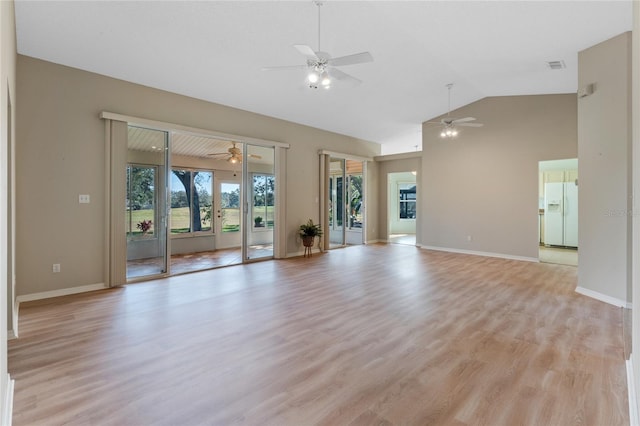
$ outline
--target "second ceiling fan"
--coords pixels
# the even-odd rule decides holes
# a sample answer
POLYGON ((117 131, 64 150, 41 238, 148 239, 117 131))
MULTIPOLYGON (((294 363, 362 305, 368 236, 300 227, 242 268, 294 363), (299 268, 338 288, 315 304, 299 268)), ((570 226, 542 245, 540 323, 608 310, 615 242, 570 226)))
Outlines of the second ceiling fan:
POLYGON ((341 66, 360 64, 374 61, 372 55, 368 52, 364 52, 333 58, 329 53, 322 51, 320 47, 321 21, 320 9, 323 4, 321 1, 314 1, 318 9, 318 50, 314 51, 309 45, 296 44, 292 46, 306 58, 306 65, 275 66, 269 67, 263 67, 263 71, 280 70, 308 69, 307 83, 310 88, 316 89, 319 87, 329 89, 334 80, 342 81, 354 84, 360 84, 362 81, 352 76, 337 68, 341 66))
POLYGON ((448 92, 448 106, 447 115, 439 121, 427 122, 433 124, 439 124, 443 126, 442 132, 439 134, 443 138, 452 138, 458 136, 458 131, 455 127, 482 127, 483 123, 471 123, 477 119, 473 117, 466 117, 457 119, 450 117, 451 107, 451 90, 453 86, 453 82, 446 85, 448 92))
MULTIPOLYGON (((242 162, 243 158, 242 150, 236 146, 236 142, 232 142, 232 147, 228 148, 227 152, 214 153, 206 154, 209 156, 228 161, 229 163, 236 164, 242 162)), ((248 157, 254 158, 258 160, 262 158, 261 156, 254 154, 248 154, 248 157)))

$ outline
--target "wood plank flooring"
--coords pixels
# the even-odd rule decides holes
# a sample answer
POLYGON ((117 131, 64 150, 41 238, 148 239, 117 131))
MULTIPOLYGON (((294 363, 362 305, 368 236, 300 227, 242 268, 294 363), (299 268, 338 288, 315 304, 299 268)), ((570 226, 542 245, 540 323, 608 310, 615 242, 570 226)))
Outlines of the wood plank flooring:
POLYGON ((575 293, 577 268, 423 250, 411 246, 390 244, 355 246, 305 258, 254 263, 137 284, 115 289, 22 304, 20 308, 20 339, 9 342, 9 372, 15 380, 14 425, 559 425, 629 425, 621 310, 575 293))

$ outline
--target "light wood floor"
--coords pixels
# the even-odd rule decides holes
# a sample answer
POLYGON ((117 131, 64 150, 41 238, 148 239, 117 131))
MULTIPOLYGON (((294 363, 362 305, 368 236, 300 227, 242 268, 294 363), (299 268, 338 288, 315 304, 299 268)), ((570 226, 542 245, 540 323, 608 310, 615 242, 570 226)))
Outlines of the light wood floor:
POLYGON ((622 331, 622 310, 575 293, 576 267, 517 261, 423 250, 403 244, 355 246, 305 258, 255 263, 130 285, 122 288, 22 304, 20 308, 20 339, 9 342, 9 371, 15 382, 14 425, 401 425, 624 425, 629 423, 622 331))

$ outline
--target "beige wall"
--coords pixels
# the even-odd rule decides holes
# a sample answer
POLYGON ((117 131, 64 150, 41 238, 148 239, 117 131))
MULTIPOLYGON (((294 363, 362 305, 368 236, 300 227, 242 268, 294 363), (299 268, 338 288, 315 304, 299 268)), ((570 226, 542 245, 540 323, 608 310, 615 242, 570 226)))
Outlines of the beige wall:
POLYGON ((0 6, 0 184, 0 306, 2 310, 0 314, 1 321, 0 328, 0 424, 10 424, 9 414, 11 410, 8 404, 11 400, 9 377, 7 367, 7 341, 8 335, 17 333, 14 303, 13 233, 13 192, 12 187, 14 180, 11 174, 14 169, 12 157, 15 145, 13 136, 15 127, 16 87, 16 49, 14 7, 13 1, 1 1, 0 6), (12 103, 11 122, 9 122, 9 95, 12 103))
POLYGON ((578 274, 578 287, 623 301, 627 300, 627 283, 629 278, 630 232, 631 215, 629 215, 631 187, 629 181, 631 170, 629 166, 631 141, 630 103, 631 54, 630 33, 626 33, 592 47, 579 53, 579 66, 578 81, 579 87, 589 84, 595 84, 595 92, 591 95, 578 100, 578 145, 580 182, 579 191, 579 231, 580 255, 578 274))
MULTIPOLYGON (((17 124, 17 172, 20 178, 17 183, 17 207, 19 214, 17 222, 17 295, 24 295, 74 287, 102 283, 104 274, 105 216, 104 123, 97 117, 102 110, 226 133, 284 142, 291 146, 287 153, 286 253, 298 253, 300 244, 296 229, 309 218, 319 220, 319 189, 318 150, 323 149, 371 158, 379 153, 381 147, 377 144, 146 87, 18 55, 18 91, 21 101, 17 124), (91 194, 91 205, 78 205, 78 194, 91 194), (61 273, 52 274, 52 263, 61 263, 61 273)), ((377 199, 368 198, 374 206, 377 199)))
POLYGON ((486 98, 452 112, 452 116, 458 118, 472 116, 485 125, 481 128, 461 128, 461 133, 456 139, 444 140, 439 137, 440 126, 423 123, 423 150, 419 216, 422 226, 422 246, 441 249, 473 252, 531 259, 538 259, 538 163, 542 160, 573 158, 577 157, 577 115, 575 94, 520 96, 486 98))
MULTIPOLYGON (((640 186, 640 71, 640 2, 633 2, 632 60, 632 164, 632 177, 634 194, 640 186)), ((634 382, 627 384, 630 386, 634 384, 636 399, 630 407, 637 412, 640 394, 636 391, 640 388, 640 280, 640 258, 637 254, 632 257, 632 289, 629 295, 633 302, 632 317, 632 325, 628 321, 628 315, 625 316, 623 325, 631 326, 630 333, 632 337, 631 361, 630 366, 635 366, 632 372, 634 382)), ((640 218, 637 200, 634 196, 632 224, 632 253, 640 253, 640 218)))

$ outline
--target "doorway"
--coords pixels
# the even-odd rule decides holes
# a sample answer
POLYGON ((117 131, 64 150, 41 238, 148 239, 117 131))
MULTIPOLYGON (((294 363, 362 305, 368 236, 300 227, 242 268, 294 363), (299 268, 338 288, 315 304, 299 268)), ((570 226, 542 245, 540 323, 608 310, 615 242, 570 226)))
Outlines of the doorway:
POLYGON ((416 226, 417 204, 417 185, 416 172, 396 172, 387 174, 387 190, 388 198, 387 203, 388 209, 387 213, 388 223, 388 242, 397 244, 416 245, 416 226))
POLYGON ((578 260, 578 158, 570 159, 539 161, 538 228, 539 258, 540 262, 578 266, 578 260))
MULTIPOLYGON (((113 187, 126 186, 124 193, 126 261, 124 268, 111 267, 115 275, 122 269, 124 281, 128 282, 207 269, 274 257, 274 234, 277 229, 276 210, 278 199, 275 160, 276 147, 256 145, 236 140, 232 141, 175 130, 162 130, 126 124, 126 151, 121 154, 126 161, 126 177, 120 180, 114 178, 113 187)), ((116 191, 111 191, 112 203, 119 198, 116 191)), ((112 173, 117 173, 117 167, 112 162, 112 173)), ((112 209, 117 216, 118 208, 112 209)), ((115 150, 113 138, 111 149, 115 150)))

